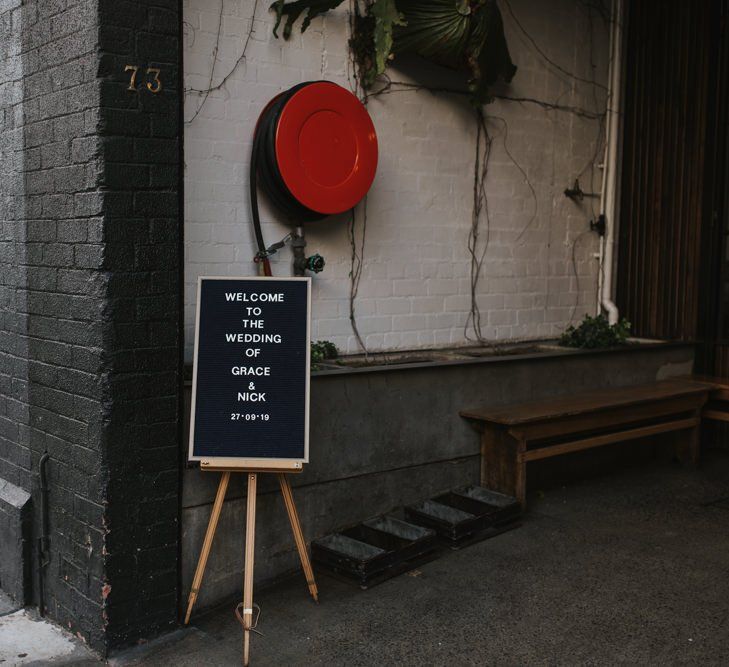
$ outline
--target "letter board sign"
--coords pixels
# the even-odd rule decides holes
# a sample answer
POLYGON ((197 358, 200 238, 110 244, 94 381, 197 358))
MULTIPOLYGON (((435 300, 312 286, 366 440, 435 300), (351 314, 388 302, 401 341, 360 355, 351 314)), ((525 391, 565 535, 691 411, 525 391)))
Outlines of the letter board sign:
POLYGON ((245 278, 199 277, 198 286, 189 454, 189 459, 201 461, 202 467, 300 469, 308 459, 310 343, 310 278, 245 278))

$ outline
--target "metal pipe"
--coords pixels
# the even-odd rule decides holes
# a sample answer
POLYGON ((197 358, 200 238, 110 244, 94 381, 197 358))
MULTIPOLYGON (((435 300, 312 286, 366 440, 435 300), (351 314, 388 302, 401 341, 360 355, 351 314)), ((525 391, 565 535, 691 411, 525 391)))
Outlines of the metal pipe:
POLYGON ((47 557, 49 540, 48 531, 48 486, 47 481, 46 466, 51 457, 46 451, 41 457, 39 461, 40 493, 40 513, 41 533, 37 541, 38 577, 38 608, 40 616, 45 616, 44 583, 44 570, 50 561, 47 557))
POLYGON ((305 253, 306 243, 303 226, 297 226, 296 231, 292 236, 293 266, 293 270, 294 276, 304 276, 306 267, 306 257, 305 253))
POLYGON ((616 213, 617 207, 618 142, 619 138, 622 73, 622 34, 623 4, 622 0, 612 0, 612 16, 608 102, 607 109, 606 156, 603 173, 602 204, 601 208, 607 220, 607 231, 603 241, 603 261, 602 271, 603 275, 601 299, 602 306, 607 313, 610 324, 617 324, 619 317, 618 308, 612 299, 613 291, 613 271, 614 267, 617 219, 616 213))

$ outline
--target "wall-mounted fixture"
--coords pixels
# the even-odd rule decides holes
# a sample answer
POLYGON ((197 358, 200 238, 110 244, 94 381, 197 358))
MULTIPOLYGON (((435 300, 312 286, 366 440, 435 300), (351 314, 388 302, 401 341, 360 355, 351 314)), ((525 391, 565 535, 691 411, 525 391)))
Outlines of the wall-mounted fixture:
POLYGON ((572 188, 568 188, 564 190, 564 195, 572 200, 577 202, 581 202, 586 197, 592 197, 596 198, 601 196, 597 193, 587 193, 582 190, 578 179, 576 179, 572 188))
POLYGON ((597 233, 601 237, 605 236, 606 230, 606 217, 604 214, 600 214, 595 220, 590 220, 590 230, 597 233))
POLYGON ((351 92, 331 82, 316 81, 302 83, 278 95, 269 102, 260 115, 254 134, 250 174, 250 191, 253 223, 258 247, 257 260, 263 263, 265 274, 270 275, 268 256, 278 248, 265 246, 262 234, 258 206, 258 185, 264 191, 271 202, 298 230, 290 236, 293 243, 295 256, 294 269, 298 276, 306 270, 317 272, 323 270, 324 262, 320 255, 304 257, 304 224, 352 209, 367 193, 374 179, 378 158, 377 136, 371 119, 363 104, 351 92))

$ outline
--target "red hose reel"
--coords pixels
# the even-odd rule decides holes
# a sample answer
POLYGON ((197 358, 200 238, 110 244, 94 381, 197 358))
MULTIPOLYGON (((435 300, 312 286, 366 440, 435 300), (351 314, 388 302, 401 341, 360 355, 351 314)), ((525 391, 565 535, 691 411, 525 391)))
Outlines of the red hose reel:
POLYGON ((315 82, 302 87, 287 100, 280 113, 275 142, 276 157, 282 178, 292 195, 309 210, 328 215, 344 212, 355 206, 367 193, 374 179, 378 157, 377 137, 369 114, 360 101, 346 89, 329 82, 315 82))
POLYGON ((259 185, 278 209, 298 225, 352 209, 368 192, 374 179, 378 158, 377 136, 371 119, 363 104, 351 92, 336 84, 324 80, 300 84, 278 95, 270 101, 259 117, 254 136, 251 166, 251 203, 260 259, 269 254, 262 239, 256 189, 259 185))

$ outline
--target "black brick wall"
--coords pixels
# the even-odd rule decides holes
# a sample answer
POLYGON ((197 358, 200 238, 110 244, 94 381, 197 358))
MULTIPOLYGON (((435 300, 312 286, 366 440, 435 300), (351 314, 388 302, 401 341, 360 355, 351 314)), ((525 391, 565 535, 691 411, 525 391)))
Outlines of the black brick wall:
POLYGON ((38 459, 48 450, 50 558, 44 573, 47 614, 103 652, 158 633, 176 624, 178 595, 179 393, 181 221, 178 192, 179 144, 178 33, 179 11, 177 0, 23 0, 0 0, 0 365, 0 478, 32 493, 38 527, 38 459), (148 66, 160 67, 163 90, 157 96, 146 90, 143 71, 148 66), (137 91, 129 92, 125 64, 140 65, 137 91))
POLYGON ((136 638, 158 633, 176 624, 178 599, 179 465, 180 312, 181 290, 179 251, 181 238, 178 189, 179 173, 179 10, 177 0, 100 0, 101 152, 103 159, 102 187, 105 193, 104 209, 106 238, 104 264, 111 274, 107 299, 112 322, 106 347, 112 354, 113 372, 108 389, 113 397, 106 454, 110 473, 108 492, 108 575, 113 584, 107 601, 110 645, 120 645, 136 638), (153 94, 147 89, 146 67, 160 68, 161 93, 153 94), (139 65, 136 92, 130 92, 126 64, 139 65))

